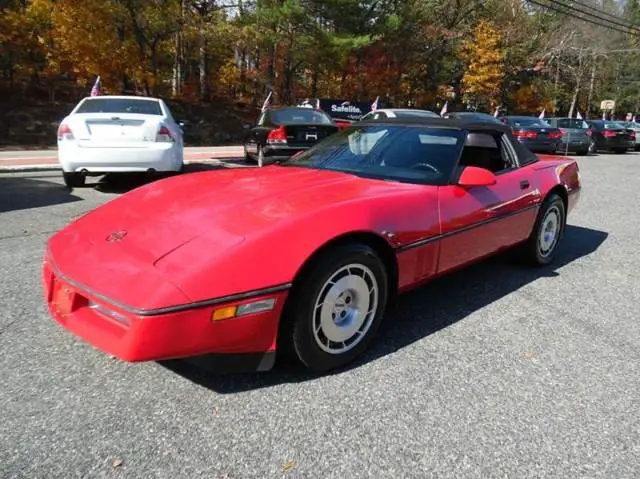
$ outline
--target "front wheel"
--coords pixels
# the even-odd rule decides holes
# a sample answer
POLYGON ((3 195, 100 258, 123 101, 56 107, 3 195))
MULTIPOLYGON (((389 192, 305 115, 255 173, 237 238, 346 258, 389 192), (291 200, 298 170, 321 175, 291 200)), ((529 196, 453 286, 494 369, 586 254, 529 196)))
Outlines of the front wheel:
POLYGON ((531 234, 527 241, 523 246, 523 255, 526 262, 532 264, 542 266, 551 263, 555 257, 557 247, 563 235, 566 222, 566 211, 564 203, 561 197, 556 194, 551 194, 544 202, 540 210, 531 234))
POLYGON ((333 249, 314 262, 294 286, 284 314, 281 335, 283 350, 308 368, 317 372, 326 372, 345 365, 352 361, 365 350, 375 334, 383 318, 386 307, 388 294, 388 278, 384 265, 375 251, 365 245, 353 244, 333 249))

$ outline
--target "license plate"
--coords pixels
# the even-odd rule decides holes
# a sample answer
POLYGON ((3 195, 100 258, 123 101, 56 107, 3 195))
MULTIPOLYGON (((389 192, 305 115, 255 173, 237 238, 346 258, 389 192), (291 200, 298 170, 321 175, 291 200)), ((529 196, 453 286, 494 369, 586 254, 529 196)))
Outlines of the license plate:
POLYGON ((62 285, 60 285, 57 290, 54 297, 54 304, 56 305, 56 309, 63 315, 67 315, 71 313, 75 296, 75 293, 70 289, 62 285))

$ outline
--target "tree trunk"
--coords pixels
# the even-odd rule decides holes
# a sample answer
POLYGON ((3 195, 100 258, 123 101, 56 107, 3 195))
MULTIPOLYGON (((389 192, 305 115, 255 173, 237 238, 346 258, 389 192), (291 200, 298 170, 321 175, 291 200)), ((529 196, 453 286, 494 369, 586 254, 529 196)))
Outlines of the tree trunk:
MULTIPOLYGON (((258 75, 255 75, 253 85, 253 94, 252 107, 255 107, 257 104, 257 100, 259 85, 259 79, 258 75)), ((257 71, 260 71, 261 59, 261 52, 259 47, 257 45, 254 55, 255 67, 257 71)))
POLYGON ((206 41, 203 30, 201 30, 200 35, 199 58, 199 86, 200 100, 204 101, 208 99, 207 65, 206 45, 206 41))
POLYGON ((592 68, 589 87, 588 94, 587 106, 586 107, 585 118, 589 117, 592 105, 591 106, 593 96, 593 92, 594 88, 596 71, 596 63, 594 58, 592 68))
POLYGON ((273 90, 275 89, 276 77, 276 70, 277 48, 277 42, 273 42, 275 43, 269 45, 268 58, 267 73, 267 77, 266 81, 268 89, 273 90))
POLYGON ((316 65, 314 65, 313 69, 311 85, 311 97, 315 99, 318 95, 318 93, 317 89, 319 77, 318 62, 316 62, 316 65))
POLYGON ((574 109, 575 109, 580 89, 580 85, 577 81, 574 91, 570 108, 568 114, 569 118, 573 118, 574 109))

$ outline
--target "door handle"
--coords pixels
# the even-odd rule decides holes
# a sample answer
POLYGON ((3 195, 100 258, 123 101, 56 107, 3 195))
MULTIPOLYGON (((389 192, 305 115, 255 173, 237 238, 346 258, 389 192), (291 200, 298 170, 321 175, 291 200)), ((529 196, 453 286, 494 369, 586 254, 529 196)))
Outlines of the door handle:
POLYGON ((526 189, 530 187, 530 185, 529 181, 525 180, 524 180, 520 182, 520 188, 522 189, 526 189))

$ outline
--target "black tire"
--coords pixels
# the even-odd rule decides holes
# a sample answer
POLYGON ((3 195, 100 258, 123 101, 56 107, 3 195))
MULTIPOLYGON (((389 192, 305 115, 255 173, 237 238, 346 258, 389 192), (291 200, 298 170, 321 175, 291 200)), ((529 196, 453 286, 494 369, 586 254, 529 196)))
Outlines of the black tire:
POLYGON ((597 152, 597 145, 595 141, 593 140, 592 140, 589 145, 588 149, 589 153, 594 154, 598 153, 597 152))
POLYGON ((531 265, 542 266, 550 264, 555 258, 557 247, 563 237, 566 224, 566 209, 563 199, 558 195, 553 193, 546 198, 542 205, 530 236, 527 241, 523 244, 522 255, 525 262, 531 265), (558 229, 552 244, 549 249, 544 251, 540 241, 544 226, 548 224, 545 220, 552 214, 556 214, 558 222, 558 229))
POLYGON ((388 276, 383 263, 374 250, 363 244, 349 244, 326 251, 301 273, 301 277, 295 282, 285 308, 279 336, 278 351, 313 371, 323 373, 343 366, 351 362, 366 350, 381 324, 386 310, 388 295, 388 276), (339 289, 338 284, 328 285, 327 281, 337 274, 344 274, 339 271, 348 265, 360 265, 348 270, 352 273, 361 273, 367 278, 362 284, 373 285, 368 274, 371 273, 377 284, 377 307, 370 315, 359 313, 349 319, 352 311, 358 308, 349 309, 349 303, 359 305, 371 311, 370 306, 375 297, 372 286, 366 295, 359 295, 355 286, 353 290, 347 290, 344 296, 339 296, 342 305, 316 307, 322 296, 326 295, 332 288, 339 289), (345 327, 354 327, 363 332, 357 336, 355 332, 343 342, 337 341, 334 345, 342 344, 351 347, 344 351, 327 352, 326 348, 331 349, 331 342, 325 343, 329 336, 325 335, 325 328, 319 326, 322 313, 331 315, 332 319, 329 327, 344 334, 349 334, 340 330, 339 317, 344 316, 345 327), (359 325, 359 318, 363 318, 363 323, 359 325))
POLYGON ((625 148, 620 148, 612 150, 617 154, 625 154, 627 153, 627 149, 625 148))
POLYGON ((63 172, 63 179, 65 184, 68 188, 72 188, 81 187, 85 185, 85 177, 83 174, 79 173, 63 172))
POLYGON ((577 155, 580 156, 587 156, 589 153, 589 148, 586 149, 577 151, 577 155))

